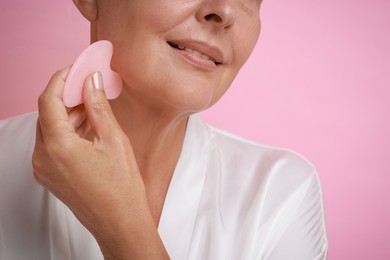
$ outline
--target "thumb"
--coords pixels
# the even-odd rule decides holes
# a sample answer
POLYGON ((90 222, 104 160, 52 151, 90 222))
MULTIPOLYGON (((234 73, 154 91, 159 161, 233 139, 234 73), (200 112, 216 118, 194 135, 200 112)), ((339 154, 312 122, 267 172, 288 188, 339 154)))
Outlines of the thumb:
POLYGON ((99 141, 104 140, 108 141, 112 137, 116 135, 118 131, 122 131, 113 113, 110 105, 105 95, 102 76, 100 72, 95 72, 87 77, 84 86, 83 94, 84 104, 88 120, 93 131, 95 136, 99 141))

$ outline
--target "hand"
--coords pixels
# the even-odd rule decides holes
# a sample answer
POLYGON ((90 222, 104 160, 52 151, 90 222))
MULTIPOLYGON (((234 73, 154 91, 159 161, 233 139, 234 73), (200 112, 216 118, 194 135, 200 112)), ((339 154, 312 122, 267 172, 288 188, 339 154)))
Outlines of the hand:
POLYGON ((33 155, 33 161, 34 175, 37 181, 69 207, 82 224, 94 235, 105 257, 117 259, 152 258, 168 257, 159 237, 149 210, 145 193, 145 188, 129 140, 118 124, 113 114, 104 92, 100 74, 96 73, 86 79, 83 93, 84 105, 68 110, 63 104, 62 99, 63 87, 69 67, 54 74, 47 87, 39 99, 39 117, 37 125, 36 143, 33 155), (93 140, 85 139, 90 129, 93 133, 93 140))

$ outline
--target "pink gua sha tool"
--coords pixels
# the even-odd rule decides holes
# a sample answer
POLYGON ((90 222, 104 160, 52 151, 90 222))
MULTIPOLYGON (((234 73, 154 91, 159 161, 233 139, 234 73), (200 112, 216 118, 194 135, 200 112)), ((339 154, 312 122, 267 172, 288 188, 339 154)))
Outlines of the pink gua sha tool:
POLYGON ((118 73, 111 70, 110 65, 113 49, 111 42, 104 40, 93 43, 87 47, 81 54, 71 68, 67 77, 64 88, 63 99, 65 106, 69 107, 73 107, 83 103, 82 95, 84 83, 88 75, 98 71, 101 72, 103 80, 105 93, 108 99, 114 99, 118 97, 122 88, 122 81, 118 73))

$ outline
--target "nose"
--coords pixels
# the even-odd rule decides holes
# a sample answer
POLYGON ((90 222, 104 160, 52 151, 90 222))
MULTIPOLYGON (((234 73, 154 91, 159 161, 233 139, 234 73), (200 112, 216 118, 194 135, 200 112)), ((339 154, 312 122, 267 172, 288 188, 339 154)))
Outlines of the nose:
POLYGON ((234 4, 232 0, 203 0, 197 12, 196 17, 199 22, 206 23, 213 25, 213 26, 225 29, 232 27, 235 21, 236 17, 234 4))

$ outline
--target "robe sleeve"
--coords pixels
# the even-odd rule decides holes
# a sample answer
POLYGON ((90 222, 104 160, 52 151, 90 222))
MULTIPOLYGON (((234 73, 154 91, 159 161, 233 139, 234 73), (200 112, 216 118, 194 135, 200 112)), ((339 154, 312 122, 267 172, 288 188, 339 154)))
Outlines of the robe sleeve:
POLYGON ((325 218, 322 192, 318 176, 316 172, 314 172, 307 181, 307 186, 305 194, 302 198, 299 205, 292 215, 291 219, 282 235, 278 239, 273 248, 266 259, 273 259, 277 260, 286 259, 315 260, 323 260, 327 259, 328 244, 326 235, 325 218))

